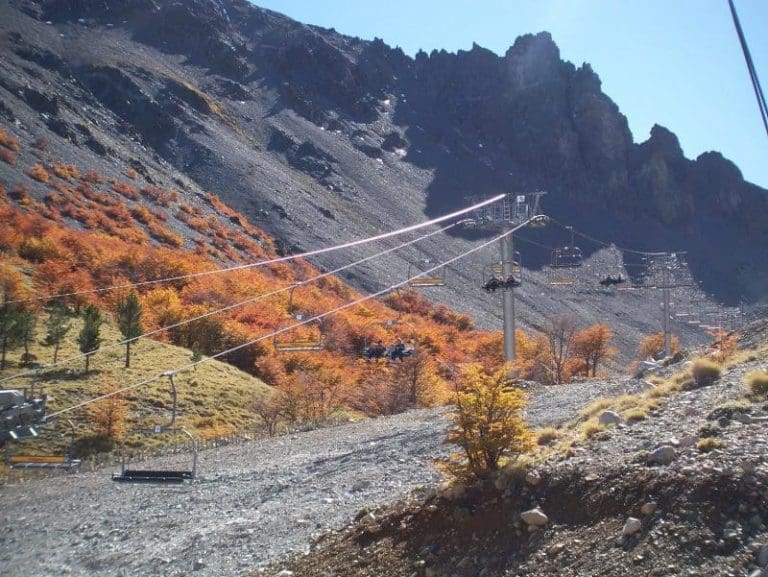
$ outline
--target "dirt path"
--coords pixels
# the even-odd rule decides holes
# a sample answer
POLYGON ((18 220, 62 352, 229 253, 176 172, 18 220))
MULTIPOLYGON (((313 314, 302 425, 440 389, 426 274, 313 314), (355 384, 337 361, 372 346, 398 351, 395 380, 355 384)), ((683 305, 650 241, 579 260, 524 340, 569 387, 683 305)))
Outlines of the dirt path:
MULTIPOLYGON (((182 486, 158 486, 118 484, 110 481, 111 470, 45 479, 19 485, 1 486, 0 573, 9 577, 105 575, 221 576, 240 575, 291 552, 308 549, 313 534, 346 524, 361 508, 405 497, 414 487, 436 483, 440 478, 431 461, 448 448, 442 444, 446 428, 445 409, 414 411, 400 415, 207 451, 200 455, 198 482, 182 486)), ((536 426, 563 421, 594 397, 615 391, 617 384, 583 383, 532 392, 530 418, 536 426)), ((173 457, 162 465, 182 464, 181 457, 173 457)))

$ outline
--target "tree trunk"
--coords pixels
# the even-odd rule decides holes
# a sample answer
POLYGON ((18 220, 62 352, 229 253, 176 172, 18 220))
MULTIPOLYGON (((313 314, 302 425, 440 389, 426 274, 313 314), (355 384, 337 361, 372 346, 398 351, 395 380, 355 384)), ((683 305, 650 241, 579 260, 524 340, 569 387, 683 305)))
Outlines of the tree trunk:
POLYGON ((2 351, 0 359, 0 370, 4 370, 6 365, 6 354, 8 337, 4 337, 2 340, 2 351))
POLYGON ((56 364, 57 362, 58 353, 60 348, 60 341, 57 341, 55 344, 54 355, 53 359, 53 363, 56 364))
POLYGON ((126 343, 126 353, 125 368, 130 368, 130 357, 131 343, 130 341, 126 343))
POLYGON ((85 373, 88 373, 89 371, 89 365, 90 357, 90 353, 87 353, 85 357, 85 373))

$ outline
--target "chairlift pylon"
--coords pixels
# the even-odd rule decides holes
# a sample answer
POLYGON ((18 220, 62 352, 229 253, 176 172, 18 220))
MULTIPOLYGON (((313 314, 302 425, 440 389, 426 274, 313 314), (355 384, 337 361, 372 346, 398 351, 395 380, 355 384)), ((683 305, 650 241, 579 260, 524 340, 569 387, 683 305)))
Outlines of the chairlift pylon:
POLYGON ((131 469, 127 467, 127 460, 123 445, 122 451, 121 472, 112 476, 113 480, 119 482, 144 483, 181 483, 195 479, 197 466, 197 442, 193 435, 184 428, 174 426, 176 418, 177 402, 177 391, 174 379, 174 375, 172 371, 163 374, 169 378, 171 387, 172 406, 170 420, 164 424, 158 424, 148 429, 135 429, 130 432, 146 435, 173 434, 179 434, 187 438, 192 455, 192 463, 190 469, 131 469))

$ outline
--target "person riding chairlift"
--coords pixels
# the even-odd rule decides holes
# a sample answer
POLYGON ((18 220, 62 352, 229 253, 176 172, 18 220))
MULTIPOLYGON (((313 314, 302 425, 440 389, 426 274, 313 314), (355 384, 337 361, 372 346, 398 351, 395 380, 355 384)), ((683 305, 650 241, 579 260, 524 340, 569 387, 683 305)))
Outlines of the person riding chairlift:
POLYGON ((408 348, 401 338, 398 338, 391 348, 390 351, 390 359, 393 361, 399 359, 402 363, 405 357, 413 354, 413 348, 408 348))
POLYGON ((495 291, 500 288, 507 289, 519 287, 521 286, 520 280, 511 275, 509 275, 506 280, 500 277, 492 277, 482 285, 483 289, 490 293, 495 291))
POLYGON ((606 287, 609 286, 622 284, 626 281, 620 273, 615 277, 609 274, 604 278, 599 281, 599 284, 606 287))
POLYGON ((387 349, 381 340, 378 340, 375 345, 371 346, 366 349, 365 354, 366 358, 371 359, 378 359, 383 357, 386 355, 387 349))

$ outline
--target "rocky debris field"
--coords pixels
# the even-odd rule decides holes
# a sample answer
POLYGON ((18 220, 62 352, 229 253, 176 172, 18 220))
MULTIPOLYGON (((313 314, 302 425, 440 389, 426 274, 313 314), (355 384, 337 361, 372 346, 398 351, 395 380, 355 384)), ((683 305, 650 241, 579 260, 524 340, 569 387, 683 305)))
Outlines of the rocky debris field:
MULTIPOLYGON (((320 533, 347 525, 359 511, 409 496, 413 490, 436 484, 441 478, 431 461, 450 449, 442 443, 448 423, 445 408, 420 411, 210 450, 200 453, 198 481, 182 486, 130 485, 111 482, 111 470, 73 474, 0 487, 0 500, 3 504, 0 532, 0 564, 3 575, 25 577, 71 575, 240 575, 294 552, 308 551, 320 533)), ((562 422, 574 416, 583 404, 602 395, 617 383, 586 382, 564 387, 543 388, 531 391, 532 420, 538 424, 562 422)), ((179 454, 161 462, 149 462, 141 466, 185 467, 189 465, 179 454)))
MULTIPOLYGON (((768 404, 744 400, 743 374, 753 370, 767 370, 764 359, 754 359, 726 371, 715 384, 671 396, 641 420, 627 422, 624 418, 567 451, 557 452, 528 472, 510 467, 482 484, 444 488, 422 499, 413 498, 371 512, 340 532, 326 534, 312 553, 269 568, 265 575, 315 577, 332 575, 339 577, 413 577, 618 576, 622 575, 757 577, 768 575, 768 443, 765 436, 768 404), (702 449, 699 442, 716 439, 715 444, 702 449)), ((529 412, 535 416, 541 408, 535 399, 529 412)), ((628 388, 643 381, 627 381, 628 388)), ((564 387, 555 394, 562 399, 564 387)))

